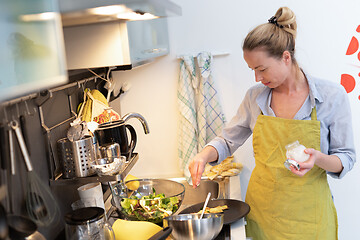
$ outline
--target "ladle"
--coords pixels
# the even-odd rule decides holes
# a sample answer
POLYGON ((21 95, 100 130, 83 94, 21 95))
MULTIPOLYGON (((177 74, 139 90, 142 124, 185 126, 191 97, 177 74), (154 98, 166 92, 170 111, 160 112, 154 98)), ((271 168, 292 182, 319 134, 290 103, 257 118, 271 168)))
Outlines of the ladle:
POLYGON ((202 212, 201 213, 200 219, 202 219, 203 216, 207 205, 211 195, 211 192, 209 192, 205 201, 202 212))

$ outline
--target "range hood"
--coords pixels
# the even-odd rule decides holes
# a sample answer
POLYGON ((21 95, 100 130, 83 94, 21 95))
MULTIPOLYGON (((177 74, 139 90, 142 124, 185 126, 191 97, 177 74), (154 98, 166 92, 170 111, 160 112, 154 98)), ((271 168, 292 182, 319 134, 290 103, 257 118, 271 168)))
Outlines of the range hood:
POLYGON ((59 5, 62 21, 66 54, 67 66, 69 70, 115 66, 119 69, 128 70, 152 61, 157 57, 165 55, 169 53, 169 47, 167 23, 167 17, 176 16, 181 15, 181 7, 168 0, 59 0, 59 5))
POLYGON ((168 0, 74 0, 59 0, 59 9, 61 14, 63 27, 96 23, 116 21, 127 20, 144 20, 164 17, 177 16, 181 15, 181 7, 168 0))

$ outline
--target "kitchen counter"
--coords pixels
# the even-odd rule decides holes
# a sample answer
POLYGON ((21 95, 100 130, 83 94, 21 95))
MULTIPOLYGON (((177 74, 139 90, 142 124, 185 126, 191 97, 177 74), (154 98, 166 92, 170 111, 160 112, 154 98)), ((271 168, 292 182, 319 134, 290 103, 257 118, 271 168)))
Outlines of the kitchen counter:
MULTIPOLYGON (((215 181, 219 183, 218 196, 219 199, 232 199, 241 200, 240 178, 238 175, 233 177, 228 177, 224 179, 218 179, 215 181)), ((220 233, 216 238, 216 240, 246 240, 245 229, 245 222, 244 218, 243 218, 229 225, 225 225, 220 233)), ((175 178, 167 178, 169 179, 183 183, 185 187, 185 192, 187 188, 189 192, 192 191, 192 186, 188 185, 184 177, 179 177, 175 178)), ((185 203, 180 207, 179 212, 183 209, 190 205, 195 204, 191 200, 193 199, 187 199, 185 203)), ((110 209, 111 205, 110 201, 111 197, 110 193, 108 193, 109 198, 107 200, 105 204, 106 209, 110 209)), ((204 192, 199 189, 200 193, 196 196, 205 194, 206 195, 209 190, 207 188, 204 192)), ((188 194, 194 196, 196 194, 188 194)), ((203 196, 204 200, 207 197, 203 196)), ((208 178, 201 178, 205 180, 208 178)))
MULTIPOLYGON (((231 234, 231 240, 246 240, 245 225, 245 218, 243 218, 231 224, 231 231, 230 236, 231 234)), ((240 176, 238 175, 229 178, 229 197, 232 199, 236 199, 242 201, 243 201, 241 195, 240 176)))

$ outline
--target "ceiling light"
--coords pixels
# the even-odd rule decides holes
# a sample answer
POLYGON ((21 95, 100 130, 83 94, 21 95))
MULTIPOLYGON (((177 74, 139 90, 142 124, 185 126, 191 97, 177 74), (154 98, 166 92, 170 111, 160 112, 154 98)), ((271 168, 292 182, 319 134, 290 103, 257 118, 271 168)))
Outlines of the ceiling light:
POLYGON ((129 12, 125 12, 117 15, 117 18, 121 19, 132 20, 134 21, 139 20, 149 20, 159 18, 159 17, 149 13, 145 13, 129 12))
POLYGON ((60 18, 60 14, 55 12, 46 12, 42 13, 32 14, 20 15, 19 19, 22 21, 26 22, 43 21, 53 20, 58 17, 60 18))
POLYGON ((110 6, 106 6, 94 8, 89 10, 92 14, 101 15, 113 15, 125 12, 132 11, 123 5, 112 5, 110 6))

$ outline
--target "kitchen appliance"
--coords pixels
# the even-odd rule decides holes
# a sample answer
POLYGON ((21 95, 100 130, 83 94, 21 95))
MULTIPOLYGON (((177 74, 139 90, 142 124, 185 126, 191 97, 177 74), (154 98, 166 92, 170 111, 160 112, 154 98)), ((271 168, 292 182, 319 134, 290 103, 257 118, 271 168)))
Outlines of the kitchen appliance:
POLYGON ((122 20, 145 20, 153 18, 177 16, 181 14, 181 7, 169 0, 139 0, 135 1, 113 0, 92 1, 84 0, 79 0, 75 1, 69 0, 59 0, 59 6, 62 17, 63 26, 69 26, 90 24, 108 22, 112 22, 122 20))
POLYGON ((206 240, 215 239, 220 232, 223 226, 224 219, 224 215, 221 213, 212 213, 208 214, 204 214, 203 218, 200 218, 202 214, 183 214, 170 216, 163 219, 163 223, 164 227, 170 227, 173 229, 171 233, 172 238, 179 240, 206 240))
POLYGON ((145 134, 149 134, 149 128, 147 123, 144 117, 137 113, 127 113, 121 120, 100 124, 95 131, 95 136, 100 147, 103 146, 114 143, 118 143, 120 145, 120 149, 121 155, 126 157, 128 161, 130 159, 136 145, 137 141, 137 137, 135 129, 130 125, 125 123, 130 119, 134 118, 138 119, 142 124, 145 134), (130 138, 128 136, 127 130, 129 130, 130 138))
POLYGON ((113 230, 110 225, 105 219, 104 209, 97 207, 86 207, 71 211, 64 216, 65 220, 65 232, 67 240, 88 240, 92 239, 101 240, 115 240, 115 235, 113 230))
POLYGON ((181 7, 169 0, 139 0, 135 1, 109 0, 98 1, 78 0, 75 2, 71 0, 60 0, 59 4, 62 20, 63 27, 67 66, 69 70, 79 69, 96 68, 115 66, 119 70, 128 70, 152 61, 157 57, 165 55, 169 53, 169 43, 167 17, 181 15, 181 7), (92 52, 87 50, 92 48, 92 52))
POLYGON ((57 142, 58 152, 62 164, 63 170, 63 174, 64 178, 85 177, 92 175, 96 172, 91 167, 91 162, 95 161, 96 158, 95 149, 93 145, 92 137, 88 136, 83 139, 71 142, 66 138, 59 139, 57 142))

